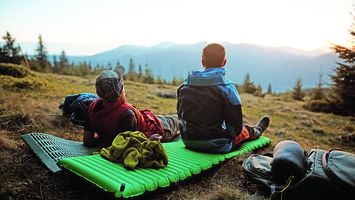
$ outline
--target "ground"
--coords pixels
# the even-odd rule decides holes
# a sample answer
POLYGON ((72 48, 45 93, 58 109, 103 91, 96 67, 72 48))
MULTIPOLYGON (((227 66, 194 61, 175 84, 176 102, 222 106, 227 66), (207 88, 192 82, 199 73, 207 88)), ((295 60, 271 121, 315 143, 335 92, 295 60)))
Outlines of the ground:
MULTIPOLYGON (((61 112, 58 108, 59 104, 64 101, 65 96, 85 92, 95 93, 94 86, 83 79, 78 78, 43 74, 48 82, 45 89, 17 90, 0 88, 0 195, 0 199, 105 199, 104 193, 94 189, 84 181, 64 171, 54 174, 48 170, 21 139, 21 135, 37 132, 49 134, 66 139, 76 141, 82 141, 82 128, 71 124, 67 118, 61 116, 61 112)), ((303 106, 307 101, 295 101, 287 94, 275 94, 258 97, 247 94, 241 94, 244 122, 252 125, 257 123, 261 116, 268 115, 271 120, 270 125, 264 135, 272 140, 271 144, 255 151, 233 158, 227 162, 215 168, 167 190, 150 194, 149 199, 269 199, 267 190, 249 182, 243 173, 242 164, 246 157, 254 153, 259 154, 270 153, 278 142, 286 140, 292 140, 297 142, 305 149, 329 149, 338 148, 355 154, 355 128, 354 124, 355 118, 350 116, 340 116, 324 113, 316 113, 305 110, 303 106)), ((176 110, 176 98, 163 98, 158 94, 176 92, 176 87, 172 86, 153 85, 125 82, 127 100, 139 108, 147 108, 158 114, 173 114, 176 110)))

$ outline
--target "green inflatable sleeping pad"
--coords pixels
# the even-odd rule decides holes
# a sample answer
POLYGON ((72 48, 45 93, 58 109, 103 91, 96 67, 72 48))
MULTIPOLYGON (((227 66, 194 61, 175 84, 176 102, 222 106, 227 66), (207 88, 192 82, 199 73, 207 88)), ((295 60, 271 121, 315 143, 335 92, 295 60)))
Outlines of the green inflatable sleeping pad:
POLYGON ((186 149, 182 142, 162 143, 168 155, 169 162, 167 167, 161 169, 143 168, 138 168, 132 171, 124 169, 123 164, 110 162, 99 155, 94 155, 74 157, 65 158, 58 161, 59 166, 68 170, 92 183, 111 195, 117 198, 127 198, 139 196, 147 192, 152 192, 162 188, 166 188, 175 183, 185 180, 190 177, 198 174, 233 157, 246 153, 263 146, 271 142, 268 138, 260 137, 259 139, 245 143, 237 150, 227 154, 211 154, 196 152, 186 149))

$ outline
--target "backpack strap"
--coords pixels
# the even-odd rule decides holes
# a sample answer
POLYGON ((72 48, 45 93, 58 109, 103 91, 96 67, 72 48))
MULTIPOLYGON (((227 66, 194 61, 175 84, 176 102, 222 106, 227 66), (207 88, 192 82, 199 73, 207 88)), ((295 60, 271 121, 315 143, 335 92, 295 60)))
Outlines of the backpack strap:
POLYGON ((284 188, 280 191, 276 191, 272 192, 272 194, 270 196, 270 200, 271 200, 273 199, 275 195, 280 194, 280 200, 284 199, 283 198, 283 194, 286 189, 290 186, 292 181, 294 178, 294 177, 292 174, 288 179, 286 183, 284 188))

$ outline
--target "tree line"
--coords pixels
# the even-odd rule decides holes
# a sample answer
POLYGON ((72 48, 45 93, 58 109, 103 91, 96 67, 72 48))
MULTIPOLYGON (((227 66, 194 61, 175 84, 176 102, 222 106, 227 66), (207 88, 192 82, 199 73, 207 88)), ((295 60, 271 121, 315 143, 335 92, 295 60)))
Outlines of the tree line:
MULTIPOLYGON (((334 70, 334 74, 330 75, 332 83, 327 96, 324 93, 322 78, 323 74, 320 74, 316 87, 312 89, 310 97, 304 107, 312 111, 322 112, 326 112, 343 115, 348 115, 355 116, 355 110, 355 46, 350 47, 346 47, 336 44, 332 44, 332 49, 343 62, 337 62, 337 66, 334 70)), ((38 36, 39 41, 36 50, 37 54, 30 58, 26 55, 22 53, 20 46, 15 46, 15 40, 8 31, 2 38, 6 41, 4 45, 0 47, 0 63, 10 63, 27 66, 28 69, 40 72, 87 77, 90 82, 90 77, 95 76, 105 69, 111 69, 115 67, 110 63, 105 67, 101 65, 97 65, 93 67, 90 63, 83 62, 78 64, 70 63, 66 55, 64 49, 59 57, 53 55, 53 63, 49 62, 48 54, 41 35, 38 36)), ((159 76, 155 78, 150 67, 146 64, 144 68, 140 64, 137 71, 135 63, 131 57, 128 70, 124 77, 125 81, 126 80, 151 84, 168 84, 178 86, 184 81, 174 78, 169 84, 166 80, 159 76)), ((273 94, 270 83, 266 93, 263 93, 260 85, 255 86, 250 77, 248 72, 242 85, 235 85, 239 92, 253 94, 262 97, 266 94, 273 94)), ((302 86, 302 80, 298 78, 291 94, 291 97, 296 100, 302 100, 306 96, 302 86)), ((355 25, 353 23, 349 32, 352 37, 350 43, 355 45, 355 25)), ((115 65, 120 65, 119 60, 115 65)))
MULTIPOLYGON (((91 77, 97 75, 104 70, 108 69, 112 69, 116 66, 121 64, 118 60, 115 66, 109 63, 105 66, 97 64, 96 66, 92 66, 92 64, 85 61, 78 64, 70 63, 64 49, 59 56, 53 55, 52 62, 49 61, 49 56, 41 35, 39 35, 37 48, 35 50, 37 55, 29 57, 28 55, 22 53, 21 47, 15 44, 16 39, 8 32, 1 38, 6 42, 0 48, 0 63, 11 63, 25 66, 29 69, 34 71, 46 73, 52 73, 64 75, 69 75, 83 77, 87 77, 88 79, 92 79, 91 77)), ((177 86, 183 82, 183 79, 178 79, 175 77, 169 82, 160 76, 154 77, 152 70, 148 64, 145 64, 144 69, 140 64, 137 72, 132 57, 130 60, 128 72, 124 75, 124 79, 139 82, 150 84, 167 84, 177 86)))

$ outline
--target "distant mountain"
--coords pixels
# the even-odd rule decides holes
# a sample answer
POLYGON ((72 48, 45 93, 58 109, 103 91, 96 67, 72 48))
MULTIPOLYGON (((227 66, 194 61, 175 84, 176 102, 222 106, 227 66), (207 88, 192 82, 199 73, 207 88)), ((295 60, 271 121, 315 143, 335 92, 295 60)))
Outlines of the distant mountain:
POLYGON ((293 88, 298 78, 302 79, 303 88, 311 88, 316 86, 320 73, 324 73, 323 80, 324 82, 331 83, 329 75, 335 67, 336 65, 337 56, 332 53, 327 53, 316 56, 314 56, 313 52, 309 52, 309 56, 305 51, 301 53, 296 51, 292 53, 281 48, 273 48, 248 45, 239 45, 225 44, 227 51, 229 51, 230 65, 234 67, 238 65, 238 70, 230 69, 228 74, 229 74, 230 79, 237 81, 238 83, 242 83, 246 73, 249 73, 253 82, 257 85, 261 85, 265 91, 270 83, 273 91, 284 92, 293 88))
MULTIPOLYGON (((251 78, 255 85, 261 85, 264 93, 270 83, 273 92, 280 92, 291 91, 298 78, 302 79, 303 88, 311 88, 316 86, 320 73, 324 73, 323 82, 328 83, 332 83, 329 76, 336 66, 337 54, 318 51, 307 52, 287 47, 269 47, 245 44, 239 44, 223 43, 227 52, 226 76, 230 79, 238 84, 242 84, 247 73, 249 73, 251 78)), ((109 62, 114 66, 119 60, 120 64, 128 68, 130 58, 132 58, 137 70, 140 64, 144 70, 146 63, 153 71, 154 75, 159 76, 169 81, 174 77, 179 78, 185 78, 187 74, 193 70, 202 70, 201 61, 201 54, 203 47, 208 43, 204 42, 195 44, 186 45, 164 42, 158 45, 150 47, 127 45, 121 46, 114 49, 90 56, 68 56, 69 60, 76 63, 85 61, 90 63, 94 66, 98 64, 106 66, 109 62)))

